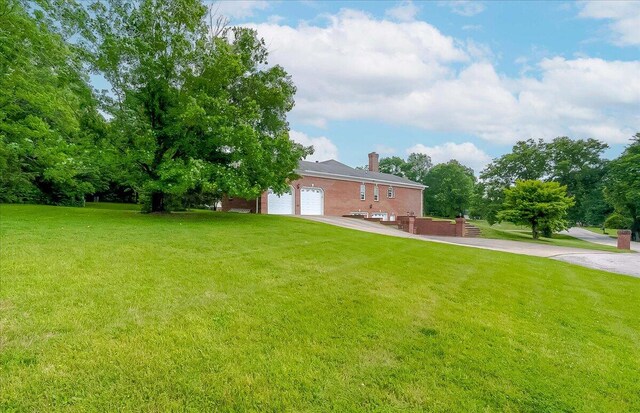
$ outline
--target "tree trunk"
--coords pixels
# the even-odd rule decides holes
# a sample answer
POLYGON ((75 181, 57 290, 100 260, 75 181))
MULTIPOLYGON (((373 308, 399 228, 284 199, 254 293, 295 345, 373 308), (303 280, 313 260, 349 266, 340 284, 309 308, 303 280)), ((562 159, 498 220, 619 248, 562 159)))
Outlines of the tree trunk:
POLYGON ((165 212, 164 197, 164 193, 162 192, 153 192, 151 195, 151 212, 165 212))
POLYGON ((633 222, 631 228, 632 234, 632 240, 640 242, 640 219, 636 218, 633 222))
POLYGON ((538 224, 539 223, 535 222, 533 223, 532 224, 532 233, 533 239, 538 239, 539 237, 538 228, 538 224))

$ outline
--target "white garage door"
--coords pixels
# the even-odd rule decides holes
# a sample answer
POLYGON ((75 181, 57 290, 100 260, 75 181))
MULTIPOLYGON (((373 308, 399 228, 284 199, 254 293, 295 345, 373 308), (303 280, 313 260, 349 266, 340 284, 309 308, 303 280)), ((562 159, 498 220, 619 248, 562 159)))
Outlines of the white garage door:
POLYGON ((291 190, 287 193, 280 195, 275 194, 272 190, 268 190, 268 203, 267 210, 268 214, 288 215, 292 215, 294 212, 294 200, 292 195, 291 190))
POLYGON ((309 187, 300 189, 300 215, 323 215, 324 194, 322 189, 313 187, 309 187))

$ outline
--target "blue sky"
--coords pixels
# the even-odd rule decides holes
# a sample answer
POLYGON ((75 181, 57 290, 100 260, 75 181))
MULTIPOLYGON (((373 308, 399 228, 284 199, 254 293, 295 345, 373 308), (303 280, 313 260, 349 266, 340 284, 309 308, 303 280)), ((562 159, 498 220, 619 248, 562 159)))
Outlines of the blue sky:
POLYGON ((215 1, 213 9, 229 18, 231 24, 255 27, 270 49, 269 64, 280 64, 290 73, 297 86, 296 106, 289 116, 292 138, 303 143, 315 145, 315 160, 334 158, 353 166, 365 165, 368 151, 378 150, 382 157, 397 155, 405 158, 411 151, 428 153, 437 163, 456 158, 478 172, 493 158, 509 151, 515 141, 530 138, 552 139, 557 136, 601 139, 611 146, 606 155, 612 157, 620 153, 631 136, 640 130, 640 2, 586 2, 382 1, 251 1, 215 1))
MULTIPOLYGON (((405 157, 412 152, 427 153, 435 163, 456 159, 479 173, 491 159, 508 152, 516 141, 530 138, 550 140, 558 136, 599 139, 610 145, 604 156, 612 158, 620 154, 635 132, 640 132, 640 1, 582 1, 578 2, 526 1, 292 1, 236 0, 210 2, 214 11, 229 18, 230 24, 254 27, 265 40, 270 52, 269 64, 280 64, 290 73, 297 87, 296 106, 289 116, 292 139, 307 145, 313 145, 316 151, 308 160, 336 159, 354 167, 366 165, 368 152, 377 151, 382 157, 395 156, 405 157)), ((103 82, 94 77, 94 84, 103 89, 103 82)))

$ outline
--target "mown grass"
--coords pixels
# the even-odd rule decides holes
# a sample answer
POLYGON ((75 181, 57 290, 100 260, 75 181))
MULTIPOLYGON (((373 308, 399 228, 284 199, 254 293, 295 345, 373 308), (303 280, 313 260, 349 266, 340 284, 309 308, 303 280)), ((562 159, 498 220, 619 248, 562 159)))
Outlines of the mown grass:
MULTIPOLYGON (((617 233, 618 229, 605 228, 605 233, 604 235, 608 235, 612 238, 616 238, 616 240, 618 236, 617 233)), ((581 227, 592 232, 603 235, 603 231, 601 227, 581 227)))
POLYGON ((640 279, 593 270, 551 260, 363 233, 293 218, 217 213, 146 215, 126 210, 0 205, 1 278, 0 303, 0 411, 536 411, 632 411, 640 408, 640 279))
POLYGON ((593 243, 586 241, 564 234, 553 234, 552 238, 541 237, 537 240, 533 239, 531 229, 506 222, 489 225, 487 221, 483 220, 469 220, 470 223, 480 228, 482 238, 509 240, 511 241, 530 242, 539 244, 578 248, 611 252, 626 252, 615 247, 593 243))
POLYGON ((126 203, 104 202, 87 202, 84 207, 86 208, 97 209, 120 210, 141 211, 142 206, 138 204, 126 203))

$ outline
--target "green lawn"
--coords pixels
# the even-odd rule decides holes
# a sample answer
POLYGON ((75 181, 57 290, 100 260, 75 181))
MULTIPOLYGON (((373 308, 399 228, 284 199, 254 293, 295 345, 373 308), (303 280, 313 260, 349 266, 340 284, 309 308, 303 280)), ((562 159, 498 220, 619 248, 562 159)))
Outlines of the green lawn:
POLYGON ((126 210, 137 211, 141 211, 141 205, 128 203, 123 203, 101 202, 88 202, 85 204, 85 208, 98 209, 126 210))
POLYGON ((371 234, 286 217, 215 213, 144 215, 128 210, 1 205, 0 210, 0 411, 387 411, 525 411, 540 412, 583 411, 624 412, 640 410, 640 279, 593 270, 551 260, 371 234))
POLYGON ((525 227, 506 222, 489 225, 485 220, 469 220, 469 223, 481 228, 481 238, 500 239, 515 241, 530 242, 548 245, 579 248, 612 252, 624 252, 615 247, 592 243, 563 234, 553 234, 553 238, 546 238, 542 237, 537 240, 533 239, 530 228, 525 227))
MULTIPOLYGON (((611 237, 617 239, 617 229, 605 228, 605 233, 611 237)), ((602 228, 600 227, 581 227, 583 228, 590 231, 595 232, 593 233, 603 234, 602 228)))

